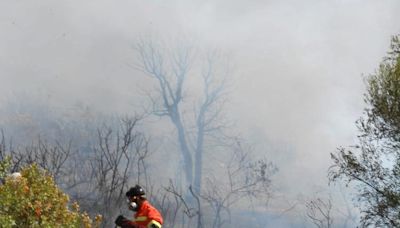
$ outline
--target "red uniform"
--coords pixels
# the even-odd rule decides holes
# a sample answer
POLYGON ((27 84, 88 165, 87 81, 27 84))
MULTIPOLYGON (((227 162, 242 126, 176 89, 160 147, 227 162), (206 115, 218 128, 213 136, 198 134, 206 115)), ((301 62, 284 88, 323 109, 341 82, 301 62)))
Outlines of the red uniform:
POLYGON ((126 223, 121 227, 126 228, 161 228, 163 221, 162 217, 158 210, 151 205, 147 200, 145 200, 138 209, 134 216, 134 221, 126 221, 126 223))

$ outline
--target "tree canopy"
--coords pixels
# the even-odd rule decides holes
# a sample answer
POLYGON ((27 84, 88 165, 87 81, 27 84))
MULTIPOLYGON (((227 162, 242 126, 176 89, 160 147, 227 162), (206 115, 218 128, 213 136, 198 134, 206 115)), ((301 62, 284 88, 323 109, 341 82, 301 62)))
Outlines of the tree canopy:
POLYGON ((393 36, 390 50, 375 73, 367 76, 366 81, 367 90, 364 100, 366 104, 364 114, 356 123, 360 133, 358 137, 358 144, 354 147, 346 148, 342 147, 335 153, 330 154, 334 164, 330 169, 330 181, 345 180, 347 184, 354 183, 357 189, 356 197, 362 216, 360 220, 363 226, 386 227, 400 227, 400 40, 400 36, 393 36))

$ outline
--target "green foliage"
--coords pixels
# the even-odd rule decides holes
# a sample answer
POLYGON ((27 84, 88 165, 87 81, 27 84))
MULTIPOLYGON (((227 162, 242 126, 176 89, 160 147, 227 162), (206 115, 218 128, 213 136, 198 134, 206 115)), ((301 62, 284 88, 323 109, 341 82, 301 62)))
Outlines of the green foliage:
POLYGON ((0 224, 4 227, 83 227, 87 228, 92 227, 98 227, 101 221, 101 217, 97 216, 94 224, 87 214, 79 212, 79 205, 74 202, 72 210, 68 209, 69 198, 56 185, 51 175, 37 167, 37 165, 34 164, 25 168, 21 172, 21 177, 14 177, 10 176, 5 178, 5 183, 0 186, 0 224))
POLYGON ((369 123, 366 123, 371 127, 367 129, 374 132, 369 132, 380 139, 385 138, 389 139, 392 143, 399 143, 400 131, 400 54, 400 46, 399 37, 394 37, 392 41, 392 50, 387 58, 380 66, 376 74, 370 76, 367 81, 368 85, 368 92, 366 96, 366 101, 370 106, 366 111, 369 123))
POLYGON ((365 116, 361 118, 357 121, 357 125, 360 132, 358 145, 354 148, 347 149, 341 148, 335 153, 331 154, 334 163, 329 172, 331 182, 332 181, 344 180, 348 183, 355 183, 358 190, 357 194, 358 204, 362 213, 361 222, 363 226, 384 227, 400 227, 400 46, 399 35, 392 38, 391 50, 386 59, 381 63, 379 68, 375 74, 371 75, 367 78, 367 94, 365 94, 365 102, 367 106, 365 110, 365 116))
POLYGON ((4 179, 6 176, 11 165, 11 157, 7 156, 4 160, 0 161, 0 180, 4 179))

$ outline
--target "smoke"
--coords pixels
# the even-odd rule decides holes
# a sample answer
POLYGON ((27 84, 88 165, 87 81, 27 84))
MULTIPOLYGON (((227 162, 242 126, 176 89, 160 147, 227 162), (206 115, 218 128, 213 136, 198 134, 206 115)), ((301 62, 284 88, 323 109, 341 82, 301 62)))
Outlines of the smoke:
POLYGON ((294 198, 299 194, 310 194, 321 186, 326 186, 326 171, 330 164, 329 153, 339 146, 353 144, 357 133, 353 122, 362 115, 364 86, 362 74, 373 73, 389 47, 390 36, 400 32, 400 2, 396 0, 379 1, 369 0, 341 0, 271 1, 231 1, 225 0, 209 1, 159 0, 141 1, 137 0, 109 1, 33 1, 0 1, 0 107, 16 94, 43 94, 54 104, 65 107, 81 102, 102 112, 117 113, 133 112, 141 99, 141 88, 149 86, 149 81, 132 67, 135 60, 135 51, 132 47, 137 39, 149 34, 169 41, 191 39, 199 46, 218 49, 230 55, 235 65, 232 80, 234 84, 228 109, 230 117, 234 119, 240 132, 252 142, 259 152, 270 156, 280 169, 276 182, 284 194, 294 198))

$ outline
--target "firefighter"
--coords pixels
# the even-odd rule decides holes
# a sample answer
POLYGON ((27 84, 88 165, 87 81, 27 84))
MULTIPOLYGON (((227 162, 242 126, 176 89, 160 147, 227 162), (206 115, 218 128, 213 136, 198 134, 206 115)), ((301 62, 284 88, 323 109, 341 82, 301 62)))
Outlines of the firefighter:
POLYGON ((132 221, 126 218, 122 215, 118 216, 115 222, 116 225, 125 228, 162 228, 163 220, 160 212, 147 201, 145 193, 142 187, 137 185, 129 189, 126 193, 127 199, 128 197, 129 209, 135 211, 134 220, 132 221))

